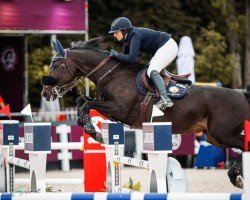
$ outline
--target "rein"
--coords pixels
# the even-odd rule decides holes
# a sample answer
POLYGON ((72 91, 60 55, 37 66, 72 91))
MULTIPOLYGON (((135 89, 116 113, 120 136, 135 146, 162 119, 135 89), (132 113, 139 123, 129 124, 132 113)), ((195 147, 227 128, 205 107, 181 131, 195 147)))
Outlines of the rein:
POLYGON ((104 75, 100 77, 98 82, 96 86, 96 91, 99 91, 99 86, 101 81, 109 74, 120 64, 120 62, 118 63, 111 69, 107 71, 104 75))
MULTIPOLYGON (((53 93, 57 95, 57 96, 61 98, 61 97, 69 91, 71 90, 80 83, 82 78, 85 79, 87 78, 99 69, 104 65, 110 60, 110 57, 107 57, 103 60, 88 73, 87 75, 83 76, 79 76, 75 78, 69 83, 62 86, 55 86, 52 90, 53 93)), ((112 70, 116 68, 120 63, 118 63, 110 70, 101 77, 100 80, 104 78, 107 75, 112 72, 112 70)), ((66 65, 67 68, 70 73, 71 77, 72 75, 68 65, 67 66, 67 62, 64 63, 62 65, 66 65)), ((66 61, 67 59, 68 52, 69 50, 67 48, 66 53, 66 57, 62 58, 66 61)), ((76 67, 82 72, 83 73, 82 69, 80 67, 76 67)), ((97 86, 98 87, 99 83, 97 86)), ((82 97, 82 94, 81 95, 82 97)))

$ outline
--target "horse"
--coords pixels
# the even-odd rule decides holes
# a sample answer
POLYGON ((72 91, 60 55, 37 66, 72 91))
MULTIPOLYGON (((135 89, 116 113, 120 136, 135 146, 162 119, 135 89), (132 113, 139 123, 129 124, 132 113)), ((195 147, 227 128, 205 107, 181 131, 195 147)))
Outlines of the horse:
MULTIPOLYGON (((135 128, 142 129, 142 122, 150 122, 153 105, 158 101, 157 95, 152 95, 145 110, 145 96, 138 92, 136 85, 136 78, 142 67, 139 63, 131 63, 121 62, 113 58, 109 58, 109 53, 106 49, 103 37, 97 37, 84 42, 80 41, 73 43, 71 49, 64 49, 59 41, 53 42, 54 48, 57 53, 55 57, 53 57, 48 76, 42 77, 43 89, 41 94, 47 101, 53 100, 64 95, 78 83, 81 77, 88 78, 96 85, 95 93, 97 98, 93 98, 84 96, 77 99, 77 107, 78 123, 84 127, 86 132, 90 134, 96 140, 101 137, 93 128, 89 114, 90 109, 94 109, 108 118, 129 126, 135 128), (141 109, 144 104, 144 117, 141 117, 142 109, 141 109)), ((204 132, 206 135, 206 141, 218 147, 229 148, 237 148, 243 150, 243 133, 242 135, 244 121, 250 118, 250 104, 245 94, 232 89, 207 86, 203 86, 189 85, 185 96, 179 99, 172 99, 175 105, 163 111, 164 115, 155 117, 151 120, 154 122, 172 122, 172 132, 175 134, 204 132)), ((242 163, 241 155, 228 172, 228 175, 233 185, 242 188, 242 163)))

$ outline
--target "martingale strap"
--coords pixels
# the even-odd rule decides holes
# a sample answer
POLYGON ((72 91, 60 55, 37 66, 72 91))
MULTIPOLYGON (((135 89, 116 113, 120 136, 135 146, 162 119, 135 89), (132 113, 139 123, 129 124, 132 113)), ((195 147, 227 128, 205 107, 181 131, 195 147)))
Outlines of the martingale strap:
POLYGON ((82 77, 87 78, 88 77, 96 71, 105 64, 109 61, 110 57, 109 56, 107 57, 100 63, 95 67, 85 76, 82 77))

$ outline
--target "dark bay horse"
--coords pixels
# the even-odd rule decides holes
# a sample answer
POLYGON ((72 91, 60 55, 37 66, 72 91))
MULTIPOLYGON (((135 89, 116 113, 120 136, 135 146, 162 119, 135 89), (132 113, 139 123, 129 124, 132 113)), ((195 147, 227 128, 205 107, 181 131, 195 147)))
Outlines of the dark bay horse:
MULTIPOLYGON (((103 38, 99 37, 90 40, 86 42, 78 42, 73 44, 71 49, 63 49, 62 45, 58 42, 53 44, 57 54, 52 60, 50 71, 48 76, 44 76, 42 81, 44 85, 42 95, 47 100, 53 100, 67 92, 70 88, 74 87, 78 79, 82 76, 87 77, 96 84, 96 93, 99 98, 93 99, 87 97, 78 101, 78 114, 82 126, 87 127, 91 124, 91 120, 88 115, 89 109, 94 109, 111 119, 136 128, 142 128, 142 123, 137 123, 140 116, 140 107, 144 97, 138 93, 135 85, 135 81, 137 74, 141 69, 138 64, 132 64, 116 61, 118 60, 108 58, 109 52, 103 48, 103 38)), ((243 149, 243 137, 242 133, 244 120, 249 119, 250 113, 248 100, 244 94, 231 89, 190 85, 186 95, 181 99, 173 99, 174 106, 165 110, 163 116, 152 118, 155 122, 171 121, 173 125, 173 133, 177 134, 191 132, 199 132, 203 131, 206 135, 206 141, 219 147, 226 147, 243 149)), ((228 172, 231 181, 234 185, 238 186, 236 179, 237 175, 242 175, 241 160, 239 159, 228 172)), ((157 102, 157 98, 153 97, 149 105, 146 115, 146 121, 150 121, 152 109, 152 105, 157 102)), ((88 130, 92 137, 97 138, 97 134, 92 130, 88 130)))

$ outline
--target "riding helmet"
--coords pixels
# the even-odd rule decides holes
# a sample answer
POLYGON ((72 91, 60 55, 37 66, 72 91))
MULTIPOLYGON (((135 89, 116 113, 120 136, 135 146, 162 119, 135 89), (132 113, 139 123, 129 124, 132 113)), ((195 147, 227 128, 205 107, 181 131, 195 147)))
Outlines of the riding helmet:
POLYGON ((128 18, 124 17, 120 17, 118 18, 117 18, 112 22, 110 31, 109 32, 109 33, 113 33, 119 30, 126 29, 130 29, 132 27, 132 23, 131 22, 128 18))

